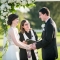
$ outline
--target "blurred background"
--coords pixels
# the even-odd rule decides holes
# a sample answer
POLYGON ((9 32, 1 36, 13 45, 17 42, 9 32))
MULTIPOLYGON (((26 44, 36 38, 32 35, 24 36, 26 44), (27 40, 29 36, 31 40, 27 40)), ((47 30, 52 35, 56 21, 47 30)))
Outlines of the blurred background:
MULTIPOLYGON (((50 15, 55 22, 57 26, 57 43, 59 56, 57 60, 60 60, 60 1, 37 1, 36 0, 35 5, 36 6, 28 8, 26 7, 15 8, 16 11, 14 12, 19 15, 19 19, 20 21, 17 28, 18 28, 19 31, 20 26, 20 22, 24 19, 26 19, 30 22, 31 26, 36 32, 38 36, 38 38, 40 38, 42 30, 42 29, 41 25, 45 23, 43 22, 39 19, 39 13, 38 12, 40 8, 45 7, 49 8, 50 12, 50 15)), ((2 50, 3 40, 3 30, 4 32, 3 27, 2 29, 0 24, 0 52, 2 50)), ((42 60, 41 53, 41 49, 39 49, 38 52, 39 60, 42 60)), ((0 58, 0 60, 2 60, 2 58, 0 58)), ((0 55, 1 57, 2 52, 0 55)), ((1 21, 0 23, 1 25, 1 21)), ((8 25, 8 27, 9 27, 9 26, 8 25)))

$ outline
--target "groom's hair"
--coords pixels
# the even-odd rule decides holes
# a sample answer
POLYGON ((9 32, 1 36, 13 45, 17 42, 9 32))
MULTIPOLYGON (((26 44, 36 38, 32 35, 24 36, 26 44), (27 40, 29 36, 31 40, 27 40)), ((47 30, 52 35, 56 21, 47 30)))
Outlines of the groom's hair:
POLYGON ((47 7, 43 7, 38 11, 42 13, 43 14, 47 14, 45 15, 50 16, 50 12, 48 8, 47 7))
POLYGON ((16 19, 17 17, 18 19, 18 15, 14 14, 10 14, 8 17, 8 19, 7 24, 10 25, 12 24, 12 21, 16 19))

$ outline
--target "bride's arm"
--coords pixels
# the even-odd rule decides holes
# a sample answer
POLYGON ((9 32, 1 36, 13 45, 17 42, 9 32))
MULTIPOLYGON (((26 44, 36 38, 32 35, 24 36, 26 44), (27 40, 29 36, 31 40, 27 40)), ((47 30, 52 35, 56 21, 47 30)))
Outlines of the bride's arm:
POLYGON ((20 39, 16 37, 13 30, 14 29, 10 30, 9 34, 11 37, 15 45, 16 45, 21 48, 29 50, 31 49, 30 45, 25 44, 18 40, 16 39, 20 39))

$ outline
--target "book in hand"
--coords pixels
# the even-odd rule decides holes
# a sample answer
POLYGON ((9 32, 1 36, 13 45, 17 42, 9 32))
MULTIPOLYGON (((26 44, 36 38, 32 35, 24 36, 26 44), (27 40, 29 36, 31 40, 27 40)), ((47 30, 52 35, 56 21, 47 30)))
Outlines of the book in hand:
POLYGON ((31 44, 36 42, 36 41, 29 39, 26 40, 27 44, 31 44))

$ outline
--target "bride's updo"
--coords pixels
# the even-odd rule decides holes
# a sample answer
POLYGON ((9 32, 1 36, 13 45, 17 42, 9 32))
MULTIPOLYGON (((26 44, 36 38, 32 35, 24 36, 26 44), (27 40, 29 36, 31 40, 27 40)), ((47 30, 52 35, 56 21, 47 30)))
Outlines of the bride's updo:
POLYGON ((17 17, 18 19, 18 15, 14 14, 10 14, 8 17, 8 19, 7 24, 10 25, 12 24, 12 21, 16 19, 17 17))

